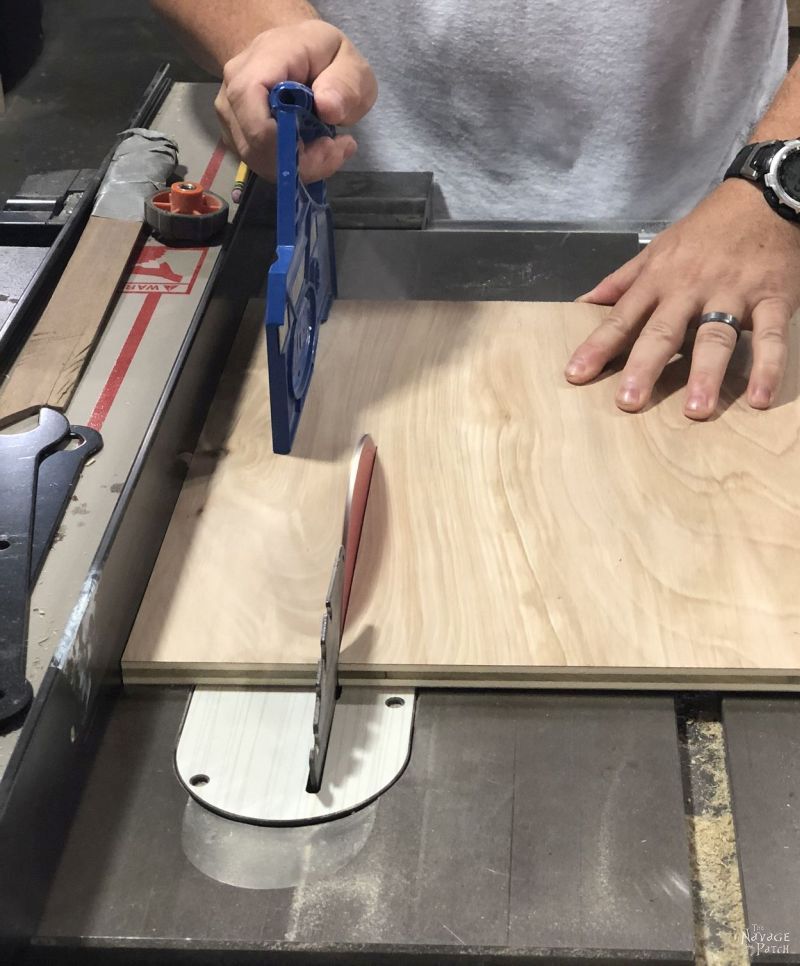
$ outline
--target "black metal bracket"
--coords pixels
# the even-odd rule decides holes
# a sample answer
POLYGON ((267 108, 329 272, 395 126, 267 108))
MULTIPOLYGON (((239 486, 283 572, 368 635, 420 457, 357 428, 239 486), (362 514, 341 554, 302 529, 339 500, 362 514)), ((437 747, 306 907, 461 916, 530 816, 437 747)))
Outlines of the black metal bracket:
POLYGON ((39 576, 48 552, 53 544, 57 531, 74 491, 83 468, 88 460, 100 450, 103 444, 100 433, 88 427, 72 425, 68 437, 62 444, 65 448, 57 449, 41 462, 38 475, 33 530, 33 543, 30 576, 31 589, 39 576))
MULTIPOLYGON (((71 427, 65 415, 53 409, 44 406, 38 412, 38 425, 26 431, 0 436, 0 722, 26 709, 32 698, 32 688, 26 677, 26 661, 30 595, 86 460, 103 445, 99 433, 87 427, 71 427)), ((11 417, 4 425, 12 425, 37 411, 29 410, 11 417)))
POLYGON ((0 475, 3 491, 0 503, 0 630, 0 721, 8 718, 27 707, 32 698, 32 688, 26 677, 26 662, 30 581, 33 540, 33 525, 39 465, 44 458, 69 436, 69 421, 60 412, 44 407, 39 412, 38 426, 26 432, 0 435, 0 475))

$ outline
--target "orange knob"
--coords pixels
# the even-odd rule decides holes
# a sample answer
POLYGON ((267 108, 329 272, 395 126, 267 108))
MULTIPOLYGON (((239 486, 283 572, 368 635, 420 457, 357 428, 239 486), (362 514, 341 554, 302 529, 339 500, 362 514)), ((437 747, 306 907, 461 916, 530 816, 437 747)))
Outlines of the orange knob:
POLYGON ((188 241, 201 242, 206 241, 225 228, 228 218, 228 206, 222 198, 204 189, 202 185, 192 181, 185 180, 176 182, 169 188, 156 193, 145 202, 145 222, 153 228, 155 234, 167 241, 188 241))
POLYGON ((204 212, 204 192, 202 186, 193 182, 175 182, 170 189, 170 210, 177 213, 188 214, 204 212))

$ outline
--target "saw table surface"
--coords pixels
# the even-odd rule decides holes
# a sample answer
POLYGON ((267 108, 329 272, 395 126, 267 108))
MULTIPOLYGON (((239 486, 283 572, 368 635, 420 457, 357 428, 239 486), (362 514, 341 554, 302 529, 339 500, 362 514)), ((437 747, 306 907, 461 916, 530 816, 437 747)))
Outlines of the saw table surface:
POLYGON ((339 302, 322 331, 315 375, 292 455, 276 457, 271 451, 266 367, 257 305, 244 320, 122 662, 127 681, 286 682, 312 681, 319 655, 319 622, 330 569, 339 541, 348 462, 354 441, 368 431, 379 447, 343 645, 341 675, 364 682, 391 678, 409 684, 471 685, 788 687, 800 685, 800 613, 792 575, 800 542, 800 500, 797 487, 798 366, 795 350, 779 403, 769 412, 752 411, 742 397, 749 342, 741 341, 716 420, 694 424, 681 411, 688 359, 673 359, 647 412, 631 417, 614 407, 617 372, 579 389, 564 382, 562 369, 571 349, 597 324, 605 310, 588 305, 528 303, 339 302))
MULTIPOLYGON (((797 697, 678 695, 586 692, 573 689, 603 679, 601 669, 537 669, 574 683, 559 693, 424 689, 418 695, 411 758, 395 784, 361 812, 310 828, 258 828, 214 815, 193 800, 175 776, 175 753, 192 688, 163 686, 117 688, 119 660, 245 301, 263 287, 264 253, 271 248, 264 183, 256 182, 239 213, 229 245, 208 252, 196 277, 190 272, 191 250, 169 253, 168 264, 189 281, 168 289, 156 251, 120 298, 69 410, 74 420, 102 412, 105 449, 85 477, 33 598, 29 673, 39 693, 6 768, 15 731, 0 738, 0 866, 12 870, 0 901, 0 962, 53 963, 354 964, 623 963, 746 965, 749 936, 786 936, 780 948, 752 960, 798 963, 800 845, 795 796, 800 780, 797 697), (113 400, 104 389, 127 355, 130 364, 113 400), (54 665, 36 670, 53 647, 69 617, 54 665), (7 938, 24 940, 24 957, 6 953, 7 938), (158 308, 143 332, 142 314, 160 291, 158 308)), ((541 324, 589 326, 596 310, 518 305, 497 308, 534 324, 538 337, 516 351, 535 379, 516 408, 500 408, 518 358, 496 367, 498 322, 476 349, 475 373, 490 373, 489 389, 458 399, 462 416, 503 411, 507 420, 493 429, 507 489, 511 432, 521 459, 533 433, 539 433, 525 465, 535 499, 552 477, 553 513, 530 526, 528 581, 540 573, 539 539, 553 558, 544 572, 548 591, 564 559, 551 534, 575 535, 565 510, 583 476, 576 453, 592 457, 595 498, 578 518, 603 523, 590 513, 616 493, 617 530, 634 533, 651 494, 641 545, 642 588, 661 582, 681 600, 690 538, 698 545, 691 606, 717 615, 735 595, 732 535, 747 539, 754 598, 770 621, 788 599, 786 557, 794 541, 791 471, 796 420, 796 357, 781 407, 769 414, 750 413, 740 400, 748 344, 743 340, 718 421, 698 427, 679 418, 684 361, 672 364, 651 413, 624 417, 611 404, 616 375, 586 390, 569 390, 558 374, 573 336, 556 346, 541 324), (599 456, 614 439, 607 428, 630 434, 625 463, 599 456), (665 516, 682 540, 664 549, 662 569, 653 571, 665 516), (717 547, 695 538, 703 498, 707 522, 720 530, 717 547), (566 425, 565 401, 597 409, 566 425), (570 444, 549 460, 558 426, 570 444), (647 451, 660 476, 642 477, 647 451), (774 513, 786 518, 776 541, 774 513)), ((283 551, 252 553, 270 506, 287 517, 287 498, 273 496, 260 310, 253 312, 217 399, 180 508, 193 487, 205 493, 206 537, 177 515, 167 544, 185 563, 158 569, 180 599, 204 549, 208 573, 189 602, 212 623, 224 605, 232 642, 271 642, 263 612, 281 584, 287 608, 296 607, 296 558, 285 572, 262 569, 283 551), (225 464, 248 466, 253 489, 240 491, 252 513, 225 530, 217 504, 225 464)), ((641 226, 478 226, 410 231, 384 223, 368 230, 336 228, 340 291, 350 298, 571 300, 639 251, 641 226)), ((340 395, 360 394, 370 431, 381 434, 384 497, 409 484, 382 429, 387 413, 420 374, 423 383, 465 356, 483 309, 467 304, 443 310, 467 327, 447 350, 435 342, 413 356, 414 345, 386 337, 395 360, 371 373, 371 343, 330 344, 327 325, 310 404, 338 406, 326 368, 332 359, 372 381, 366 389, 350 377, 340 395)), ((222 159, 214 191, 229 189, 234 167, 215 149, 214 85, 173 85, 153 126, 175 135, 192 172, 222 159)), ((295 506, 293 526, 317 554, 324 592, 330 566, 320 544, 339 535, 348 454, 358 431, 357 419, 315 459, 301 449, 291 461, 331 472, 330 517, 295 506)), ((399 306, 339 305, 332 322, 369 326, 407 317, 399 306)), ((222 680, 275 680, 276 671, 233 661, 214 672, 222 680)), ((458 433, 431 458, 414 455, 412 466, 430 484, 458 433)), ((652 618, 642 626, 655 654, 669 627, 652 618)), ((366 597, 358 626, 390 627, 366 597)), ((453 487, 440 502, 439 528, 464 487, 453 487)), ((477 607, 465 592, 449 608, 463 631, 462 606, 477 607)), ((487 510, 465 523, 478 540, 487 510)), ((320 602, 315 589, 311 628, 315 646, 320 602)), ((430 516, 415 529, 431 548, 430 516)), ((515 524, 495 536, 505 543, 523 531, 515 524)), ((509 607, 529 608, 513 584, 509 607)), ((399 603, 390 595, 382 604, 395 622, 399 603)), ((759 665, 773 687, 766 643, 759 665)), ((567 613, 565 603, 551 599, 547 614, 567 613)), ((191 679, 195 665, 168 671, 191 679)), ((449 624, 430 650, 448 643, 449 624)), ((223 660, 228 639, 214 637, 223 660)), ((175 604, 167 588, 165 617, 175 604)))

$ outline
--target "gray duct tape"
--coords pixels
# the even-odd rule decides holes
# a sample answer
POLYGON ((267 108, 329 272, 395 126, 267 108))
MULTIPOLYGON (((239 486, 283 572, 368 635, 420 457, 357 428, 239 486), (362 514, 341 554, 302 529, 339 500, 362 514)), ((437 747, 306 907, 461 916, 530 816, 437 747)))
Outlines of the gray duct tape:
POLYGON ((178 144, 165 134, 148 129, 134 128, 121 132, 121 138, 99 189, 93 210, 95 216, 124 220, 143 221, 144 200, 163 187, 167 179, 175 169, 178 155, 178 144))

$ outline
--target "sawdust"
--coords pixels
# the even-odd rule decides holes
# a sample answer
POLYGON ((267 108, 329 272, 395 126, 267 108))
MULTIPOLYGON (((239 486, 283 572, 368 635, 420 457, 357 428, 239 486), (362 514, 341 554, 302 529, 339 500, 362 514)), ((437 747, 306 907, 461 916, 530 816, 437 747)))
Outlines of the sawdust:
POLYGON ((745 936, 745 924, 739 868, 727 770, 723 729, 720 721, 696 720, 687 722, 686 738, 690 757, 690 788, 694 814, 687 816, 694 878, 700 901, 696 905, 696 919, 695 924, 698 966, 748 966, 750 961, 745 936))
POLYGON ((696 924, 699 953, 697 959, 698 966, 746 966, 749 962, 746 943, 742 942, 745 926, 741 905, 741 896, 733 819, 730 814, 689 817, 690 834, 694 844, 693 855, 698 888, 703 896, 704 914, 696 924))

